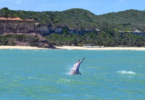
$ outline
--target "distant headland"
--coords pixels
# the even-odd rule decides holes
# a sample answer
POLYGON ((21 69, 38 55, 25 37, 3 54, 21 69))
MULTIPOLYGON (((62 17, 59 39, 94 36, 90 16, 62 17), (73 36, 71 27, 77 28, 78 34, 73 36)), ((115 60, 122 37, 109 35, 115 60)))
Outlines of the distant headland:
POLYGON ((123 47, 140 47, 145 46, 145 30, 144 25, 145 21, 144 16, 145 11, 143 11, 133 10, 133 9, 115 13, 110 13, 102 15, 96 15, 87 10, 81 9, 71 9, 59 12, 54 12, 50 11, 40 12, 27 11, 17 10, 18 11, 10 10, 7 7, 0 9, 0 45, 13 45, 36 46, 49 48, 50 47, 54 48, 53 44, 54 45, 69 45, 82 46, 85 44, 90 44, 96 46, 100 46, 123 47))

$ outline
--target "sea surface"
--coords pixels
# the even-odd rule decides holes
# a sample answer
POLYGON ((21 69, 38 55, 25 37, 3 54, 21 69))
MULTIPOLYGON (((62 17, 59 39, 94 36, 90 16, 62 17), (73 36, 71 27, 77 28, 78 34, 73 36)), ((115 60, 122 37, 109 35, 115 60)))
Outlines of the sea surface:
POLYGON ((12 50, 0 50, 0 100, 145 100, 145 51, 115 51, 111 50, 105 51, 77 50, 23 50, 16 49, 12 50), (80 68, 81 75, 68 75, 71 68, 78 60, 83 58, 84 57, 86 58, 81 65, 80 68))

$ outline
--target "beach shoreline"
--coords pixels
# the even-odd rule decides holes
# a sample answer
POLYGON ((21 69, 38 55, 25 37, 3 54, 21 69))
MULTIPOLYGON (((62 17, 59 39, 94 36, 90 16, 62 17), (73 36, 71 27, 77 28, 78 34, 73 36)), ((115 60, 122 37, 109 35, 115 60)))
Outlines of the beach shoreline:
MULTIPOLYGON (((56 48, 54 49, 68 50, 141 50, 145 51, 145 47, 91 47, 77 46, 55 46, 56 48)), ((41 50, 46 49, 47 50, 52 48, 43 48, 28 46, 0 46, 0 50, 3 49, 19 49, 34 50, 41 50)))
POLYGON ((145 50, 145 47, 91 47, 77 46, 55 46, 57 50, 58 49, 71 50, 145 50))

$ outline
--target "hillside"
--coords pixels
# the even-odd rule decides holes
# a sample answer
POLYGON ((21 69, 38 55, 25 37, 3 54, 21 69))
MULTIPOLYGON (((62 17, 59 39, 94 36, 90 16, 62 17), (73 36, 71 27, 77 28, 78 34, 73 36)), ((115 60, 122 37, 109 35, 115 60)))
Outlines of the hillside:
POLYGON ((145 21, 144 17, 145 15, 145 11, 141 11, 130 9, 132 10, 128 10, 115 13, 110 13, 102 15, 99 16, 99 21, 102 21, 100 20, 112 23, 121 24, 127 23, 136 24, 143 24, 145 21))
POLYGON ((0 10, 0 16, 5 17, 20 17, 22 19, 34 19, 35 21, 44 25, 49 25, 53 23, 55 27, 71 27, 75 29, 86 29, 84 28, 89 29, 95 29, 96 27, 96 23, 94 23, 94 20, 96 16, 92 13, 86 10, 80 9, 72 9, 60 12, 50 12, 52 11, 40 12, 24 11, 18 11, 20 10, 16 11, 10 10, 8 8, 4 8, 0 10))
POLYGON ((145 27, 144 22, 145 24, 145 18, 144 20, 145 15, 145 11, 141 11, 130 9, 132 10, 128 10, 115 13, 110 13, 102 15, 99 16, 98 19, 99 22, 107 22, 111 24, 116 24, 117 26, 115 27, 121 30, 125 30, 124 31, 126 30, 133 31, 136 29, 141 30, 139 31, 145 32, 145 28, 143 27, 145 27))
POLYGON ((136 30, 138 30, 142 32, 145 32, 145 24, 144 26, 145 21, 144 16, 145 18, 145 11, 132 10, 134 9, 119 12, 115 13, 111 13, 100 15, 96 15, 87 10, 81 9, 71 9, 59 12, 58 11, 54 12, 50 11, 41 12, 25 11, 17 10, 19 11, 10 10, 7 8, 2 8, 4 9, 0 9, 0 17, 19 17, 22 19, 34 19, 36 23, 40 23, 43 27, 44 26, 48 27, 53 26, 53 28, 60 28, 60 26, 63 30, 63 34, 52 34, 45 36, 45 37, 49 43, 51 43, 55 45, 69 45, 73 44, 78 45, 82 45, 88 43, 96 45, 113 46, 145 46, 145 37, 140 35, 134 35, 131 33, 126 34, 122 35, 118 32, 123 31, 132 32, 136 30), (91 33, 87 33, 83 35, 77 34, 70 34, 67 29, 82 30, 96 30, 96 28, 101 30, 101 32, 91 33))

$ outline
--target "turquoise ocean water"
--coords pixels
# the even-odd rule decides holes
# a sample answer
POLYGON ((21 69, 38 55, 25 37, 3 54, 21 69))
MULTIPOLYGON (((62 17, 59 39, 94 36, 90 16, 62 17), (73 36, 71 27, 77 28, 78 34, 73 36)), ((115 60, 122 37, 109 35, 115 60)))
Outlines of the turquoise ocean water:
POLYGON ((21 50, 15 49, 17 50, 0 50, 0 100, 145 100, 145 51, 100 51, 78 50, 21 50), (68 75, 69 71, 73 64, 84 57, 86 58, 80 67, 80 71, 82 75, 76 75, 72 76, 68 75))

